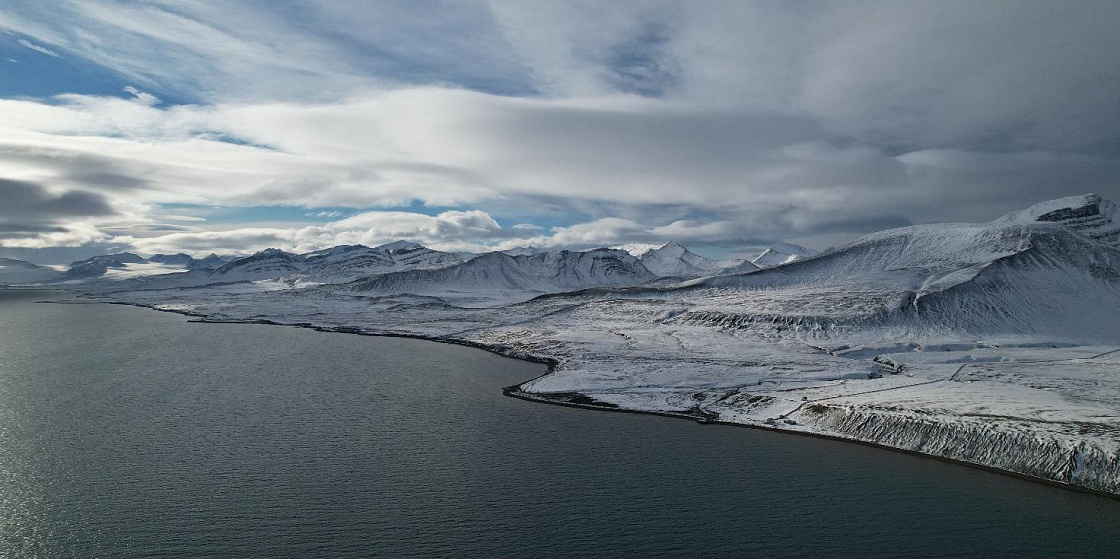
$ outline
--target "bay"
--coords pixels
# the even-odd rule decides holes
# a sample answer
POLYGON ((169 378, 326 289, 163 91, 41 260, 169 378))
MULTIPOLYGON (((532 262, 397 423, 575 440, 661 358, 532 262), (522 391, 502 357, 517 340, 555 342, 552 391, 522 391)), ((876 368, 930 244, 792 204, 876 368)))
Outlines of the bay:
POLYGON ((508 359, 479 350, 418 340, 369 337, 263 325, 196 323, 177 315, 106 304, 43 304, 35 301, 67 299, 63 292, 0 290, 0 557, 644 557, 1120 557, 1120 502, 924 458, 841 442, 657 417, 562 408, 503 397, 500 388, 543 374, 544 366, 508 359))

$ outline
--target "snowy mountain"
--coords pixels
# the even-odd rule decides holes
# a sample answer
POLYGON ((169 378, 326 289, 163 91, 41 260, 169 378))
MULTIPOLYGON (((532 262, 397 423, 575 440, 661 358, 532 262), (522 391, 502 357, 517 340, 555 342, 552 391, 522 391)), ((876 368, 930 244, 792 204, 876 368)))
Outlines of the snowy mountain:
POLYGON ((97 256, 84 260, 69 264, 71 268, 94 262, 115 262, 125 264, 138 264, 145 263, 148 261, 137 254, 129 252, 122 252, 120 253, 97 256))
POLYGON ((213 253, 201 259, 197 259, 185 253, 170 254, 172 255, 156 254, 147 258, 147 261, 166 265, 179 266, 186 270, 203 269, 213 269, 221 266, 227 263, 227 259, 224 259, 213 253))
POLYGON ((438 251, 411 242, 411 246, 391 249, 389 251, 394 261, 406 268, 431 269, 456 264, 468 260, 476 255, 469 253, 455 253, 438 251))
POLYGON ((419 269, 378 275, 345 286, 351 291, 385 294, 402 294, 425 295, 457 299, 495 299, 501 302, 524 300, 543 293, 554 293, 609 286, 629 286, 655 278, 634 256, 619 250, 599 249, 585 252, 564 251, 512 256, 499 252, 488 253, 455 265, 436 269, 419 269))
POLYGON ((393 242, 387 243, 373 248, 386 252, 399 251, 397 250, 404 251, 425 248, 420 244, 403 240, 398 240, 393 242))
POLYGON ((222 257, 214 253, 212 253, 201 259, 195 259, 187 265, 187 268, 191 270, 200 269, 215 269, 223 265, 234 258, 222 257))
MULTIPOLYGON (((1053 223, 1033 223, 996 222, 981 225, 953 224, 913 226, 870 234, 849 245, 813 258, 747 274, 708 278, 692 284, 692 289, 733 289, 742 296, 725 296, 721 303, 726 306, 734 298, 733 313, 737 316, 763 316, 792 325, 796 329, 834 329, 902 326, 927 330, 939 328, 978 334, 998 332, 1019 334, 1042 333, 1054 336, 1081 334, 1101 341, 1120 334, 1120 323, 1113 318, 1120 310, 1120 251, 1053 223)), ((717 311, 708 320, 727 316, 727 311, 717 311)))
POLYGON ((41 266, 21 260, 6 258, 0 258, 0 285, 13 285, 43 283, 55 280, 59 276, 59 272, 49 267, 41 266))
MULTIPOLYGON (((763 316, 792 325, 796 329, 895 328, 926 331, 938 329, 974 333, 1043 334, 1054 337, 1080 336, 1102 341, 1120 335, 1120 323, 1113 318, 1120 310, 1120 252, 1108 242, 1118 225, 1099 210, 1111 206, 1092 195, 1052 201, 984 224, 942 224, 913 226, 872 233, 850 244, 814 257, 744 275, 719 276, 691 284, 693 289, 734 289, 738 296, 725 296, 735 300, 735 316, 763 316)), ((721 309, 710 318, 728 315, 721 309)))
POLYGON ((719 275, 732 275, 750 273, 758 270, 761 268, 750 261, 744 260, 738 264, 723 269, 719 271, 719 275))
MULTIPOLYGON (((186 270, 206 270, 220 266, 225 263, 224 259, 213 254, 201 260, 196 259, 184 253, 170 254, 156 254, 147 259, 130 252, 96 256, 70 264, 66 271, 37 281, 39 283, 57 281, 71 284, 77 282, 93 282, 103 285, 124 281, 132 282, 138 278, 151 276, 155 277, 172 274, 180 275, 186 270)), ((190 277, 203 277, 197 274, 190 277)))
POLYGON ((163 264, 176 265, 188 268, 196 260, 188 254, 182 253, 170 254, 172 255, 156 254, 146 259, 150 262, 154 262, 163 264))
POLYGON ((399 265, 392 257, 390 251, 382 248, 372 248, 361 245, 347 245, 334 247, 304 255, 306 268, 290 277, 301 282, 320 283, 343 283, 371 275, 399 269, 399 265))
POLYGON ((787 243, 777 243, 764 251, 751 261, 757 268, 764 268, 782 265, 801 259, 816 255, 817 251, 799 245, 787 243))
POLYGON ((418 244, 401 241, 372 248, 359 245, 339 246, 303 255, 305 259, 305 269, 286 278, 303 283, 344 283, 379 274, 414 269, 433 269, 457 264, 474 256, 458 253, 451 253, 433 250, 418 244))
POLYGON ((101 290, 166 289, 269 280, 283 280, 283 284, 297 287, 326 283, 344 283, 383 273, 412 269, 432 269, 459 263, 474 255, 437 251, 404 241, 373 248, 360 245, 344 245, 302 254, 295 254, 272 248, 228 261, 214 254, 198 261, 186 255, 157 255, 150 260, 135 264, 123 264, 112 255, 90 259, 63 279, 73 280, 105 279, 88 287, 101 290), (119 269, 108 276, 106 270, 119 269))
MULTIPOLYGON (((640 253, 639 259, 645 267, 659 277, 695 278, 715 274, 732 267, 741 268, 745 263, 740 260, 716 260, 697 255, 676 242, 670 242, 659 246, 655 246, 640 253)), ((743 272, 756 269, 748 264, 749 268, 743 272)), ((632 249, 639 245, 630 245, 632 249)))
POLYGON ((290 253, 278 249, 270 248, 256 253, 252 255, 234 260, 223 265, 210 272, 209 276, 217 281, 251 281, 263 279, 272 279, 299 272, 306 268, 306 260, 303 256, 290 253))
POLYGON ((111 269, 121 269, 130 264, 146 264, 147 260, 133 253, 125 252, 114 254, 97 256, 71 263, 67 271, 58 278, 64 281, 88 279, 105 275, 111 269))

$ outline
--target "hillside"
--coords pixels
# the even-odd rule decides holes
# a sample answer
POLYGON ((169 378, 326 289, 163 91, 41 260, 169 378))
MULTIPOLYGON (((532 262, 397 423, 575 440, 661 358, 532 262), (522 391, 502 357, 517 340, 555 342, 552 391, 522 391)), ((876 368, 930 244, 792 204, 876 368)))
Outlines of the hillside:
POLYGON ((438 269, 419 269, 377 275, 345 286, 348 291, 382 294, 409 294, 435 296, 448 300, 457 300, 469 304, 485 301, 486 305, 524 300, 540 294, 579 290, 598 287, 633 285, 656 278, 638 260, 622 250, 600 249, 586 252, 565 251, 524 254, 513 256, 499 252, 488 253, 458 264, 438 269))

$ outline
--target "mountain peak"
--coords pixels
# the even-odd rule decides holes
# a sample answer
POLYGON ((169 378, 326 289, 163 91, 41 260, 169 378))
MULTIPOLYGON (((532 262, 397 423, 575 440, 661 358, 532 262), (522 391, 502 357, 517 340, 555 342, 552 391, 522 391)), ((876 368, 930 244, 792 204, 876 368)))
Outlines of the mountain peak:
POLYGON ((402 250, 411 250, 419 248, 425 248, 423 245, 401 239, 396 241, 374 247, 373 248, 387 251, 402 250))
POLYGON ((790 243, 779 242, 768 248, 751 261, 755 265, 759 267, 771 267, 789 263, 797 260, 816 255, 817 251, 798 245, 790 243))
POLYGON ((662 245, 643 243, 631 243, 610 247, 612 248, 625 251, 636 257, 638 257, 647 252, 661 247, 662 245))
POLYGON ((663 254, 679 257, 691 252, 676 241, 670 241, 658 247, 650 250, 659 252, 663 254))
POLYGON ((1042 202, 1022 210, 1010 213, 996 220, 997 223, 1057 223, 1081 235, 1114 247, 1120 247, 1120 224, 1116 220, 1118 208, 1115 204, 1095 194, 1090 193, 1042 202))
POLYGON ((662 245, 653 247, 640 254, 639 260, 652 272, 660 277, 698 277, 712 274, 726 267, 731 263, 714 260, 693 253, 676 241, 671 241, 662 245))

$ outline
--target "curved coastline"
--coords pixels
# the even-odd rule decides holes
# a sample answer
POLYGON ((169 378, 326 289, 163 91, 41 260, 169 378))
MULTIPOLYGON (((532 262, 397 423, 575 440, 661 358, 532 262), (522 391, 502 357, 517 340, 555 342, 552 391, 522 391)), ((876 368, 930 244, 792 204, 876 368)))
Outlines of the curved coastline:
MULTIPOLYGON (((226 324, 256 324, 305 328, 328 333, 341 333, 371 336, 408 338, 471 347, 509 358, 547 365, 547 370, 542 375, 502 389, 503 395, 531 402, 598 411, 661 416, 695 421, 699 423, 749 428, 858 444, 959 465, 1082 493, 1120 500, 1120 494, 983 464, 855 438, 819 432, 789 429, 774 425, 720 421, 714 414, 630 409, 596 401, 591 397, 577 393, 559 393, 552 396, 526 392, 520 389, 525 384, 553 373, 559 362, 554 359, 527 354, 519 351, 510 351, 502 347, 458 338, 366 329, 343 326, 327 326, 306 322, 283 322, 266 319, 214 319, 203 314, 184 310, 160 308, 153 305, 121 301, 107 301, 88 300, 77 302, 87 304, 111 304, 137 307, 191 317, 192 322, 226 324)), ((58 303, 62 301, 42 301, 58 303)))

